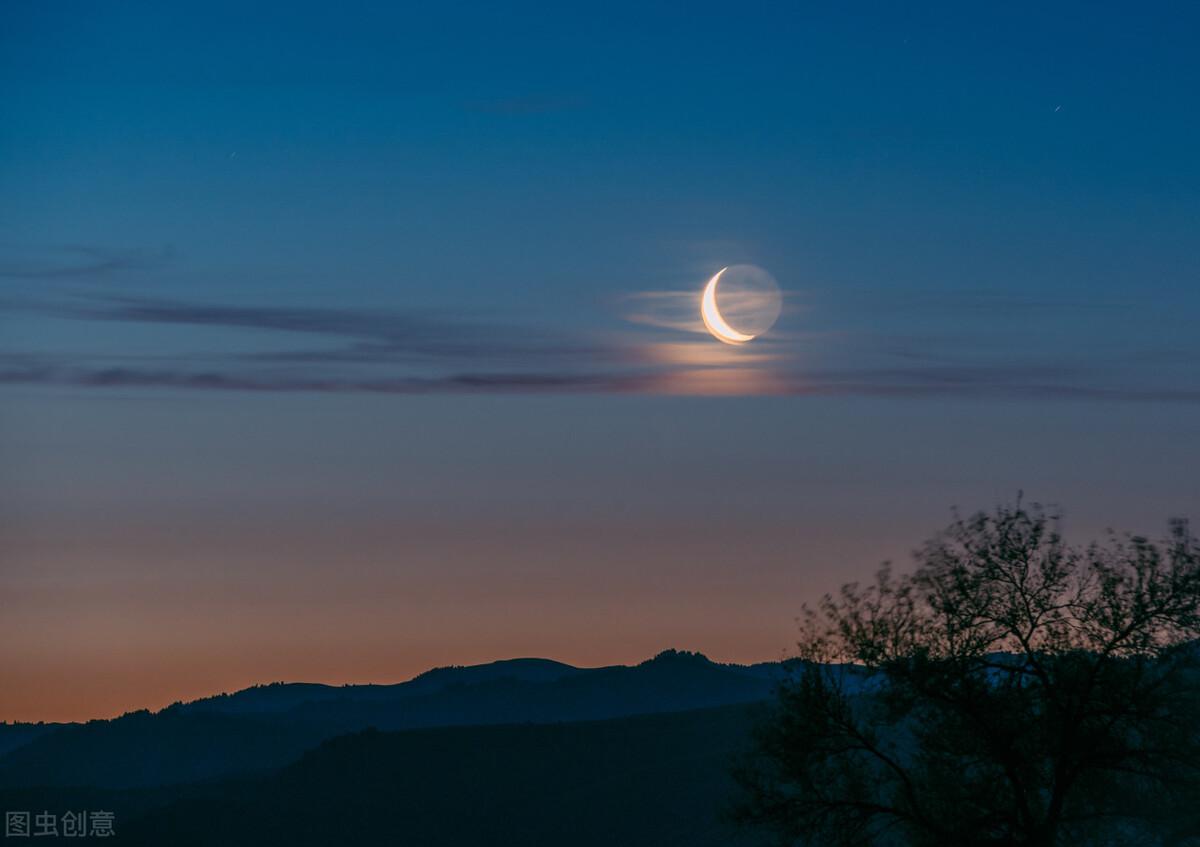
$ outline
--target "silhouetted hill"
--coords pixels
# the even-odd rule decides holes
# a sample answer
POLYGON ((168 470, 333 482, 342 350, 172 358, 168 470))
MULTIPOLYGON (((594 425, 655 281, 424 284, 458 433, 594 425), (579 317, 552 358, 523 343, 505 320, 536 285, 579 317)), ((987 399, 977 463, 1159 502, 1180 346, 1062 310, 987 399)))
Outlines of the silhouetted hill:
POLYGON ((522 659, 474 667, 437 669, 395 686, 333 686, 279 683, 171 707, 157 713, 137 712, 112 720, 68 726, 38 737, 0 758, 0 786, 15 787, 80 785, 121 788, 188 782, 279 767, 328 738, 370 727, 393 730, 421 727, 591 720, 750 702, 767 699, 782 669, 778 664, 744 666, 715 664, 699 654, 667 651, 641 665, 583 669, 544 660, 522 659))
POLYGON ((563 675, 546 683, 510 677, 480 677, 478 682, 447 681, 446 686, 426 695, 410 694, 403 700, 359 700, 307 702, 289 713, 301 719, 350 730, 368 725, 382 730, 454 725, 593 720, 625 715, 678 711, 765 699, 770 693, 780 668, 775 665, 775 675, 741 667, 715 664, 701 655, 670 651, 636 666, 617 666, 585 670, 563 675))
POLYGON ((736 706, 698 711, 569 724, 445 728, 387 733, 371 730, 328 741, 293 764, 268 777, 217 784, 123 823, 118 844, 184 847, 255 845, 359 845, 400 844, 418 847, 483 844, 528 847, 571 845, 606 847, 739 845, 761 843, 724 820, 723 814, 735 791, 728 772, 731 757, 746 748, 755 706, 736 706))
POLYGON ((67 726, 17 749, 0 759, 0 787, 62 786, 135 787, 194 781, 232 773, 270 768, 290 761, 332 734, 318 727, 263 717, 214 714, 184 715, 170 709, 154 714, 145 711, 127 714, 116 719, 67 726))
POLYGON ((60 723, 32 723, 24 722, 8 723, 0 722, 0 756, 27 744, 41 736, 57 730, 69 724, 60 723))
POLYGON ((537 682, 553 681, 583 671, 572 666, 546 659, 524 658, 499 661, 477 666, 454 666, 431 669, 408 681, 389 685, 369 684, 336 686, 308 683, 276 683, 255 686, 230 694, 222 694, 175 706, 184 713, 215 712, 234 714, 258 714, 288 711, 304 704, 330 702, 394 700, 435 692, 452 685, 465 685, 498 680, 537 682))

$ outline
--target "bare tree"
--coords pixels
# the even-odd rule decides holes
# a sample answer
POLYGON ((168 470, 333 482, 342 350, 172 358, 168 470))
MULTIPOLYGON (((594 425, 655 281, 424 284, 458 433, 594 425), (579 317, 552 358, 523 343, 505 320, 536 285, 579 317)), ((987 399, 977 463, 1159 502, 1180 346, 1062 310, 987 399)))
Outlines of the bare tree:
POLYGON ((778 709, 759 729, 756 751, 738 772, 746 792, 739 817, 772 827, 785 843, 817 845, 949 845, 1182 844, 1197 833, 1200 767, 1200 709, 1195 638, 1200 632, 1200 552, 1184 521, 1174 521, 1164 542, 1123 535, 1081 550, 1064 543, 1054 516, 1019 505, 958 520, 919 551, 914 573, 897 577, 886 564, 871 587, 851 585, 804 612, 796 676, 781 688, 778 709))

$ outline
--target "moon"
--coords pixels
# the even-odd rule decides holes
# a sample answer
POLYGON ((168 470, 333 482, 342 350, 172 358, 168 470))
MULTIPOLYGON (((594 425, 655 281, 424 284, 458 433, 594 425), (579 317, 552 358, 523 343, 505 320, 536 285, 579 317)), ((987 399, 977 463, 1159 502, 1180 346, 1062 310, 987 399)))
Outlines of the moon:
POLYGON ((782 298, 778 285, 767 271, 751 265, 736 265, 722 268, 706 284, 701 299, 701 314, 705 327, 717 339, 729 345, 742 345, 763 334, 773 325, 781 310, 782 298), (734 327, 718 307, 718 287, 723 281, 734 287, 726 299, 727 310, 733 321, 740 329, 734 327))

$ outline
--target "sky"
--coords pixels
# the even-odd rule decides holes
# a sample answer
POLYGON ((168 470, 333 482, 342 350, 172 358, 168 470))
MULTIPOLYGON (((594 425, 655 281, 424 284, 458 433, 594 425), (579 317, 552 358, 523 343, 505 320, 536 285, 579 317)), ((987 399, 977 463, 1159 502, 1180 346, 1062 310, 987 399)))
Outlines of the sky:
POLYGON ((534 655, 587 665, 637 662, 667 647, 700 650, 718 661, 778 660, 790 651, 801 606, 893 559, 899 566, 953 515, 1024 499, 1058 505, 1068 537, 1086 542, 1111 528, 1160 536, 1171 516, 1200 515, 1200 124, 1195 4, 724 3, 548 4, 71 3, 13 0, 0 11, 0 720, 86 720, 275 680, 389 683, 435 666, 534 655), (735 348, 711 338, 699 317, 699 292, 718 269, 743 262, 766 268, 785 292, 781 318, 765 336, 735 348))

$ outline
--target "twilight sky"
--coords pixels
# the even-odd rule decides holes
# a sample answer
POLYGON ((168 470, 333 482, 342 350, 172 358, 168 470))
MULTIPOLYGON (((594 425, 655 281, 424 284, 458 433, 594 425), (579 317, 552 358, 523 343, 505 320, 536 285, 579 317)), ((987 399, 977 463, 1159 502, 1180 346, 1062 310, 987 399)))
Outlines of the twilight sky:
POLYGON ((0 720, 90 718, 273 680, 397 681, 432 666, 535 654, 586 665, 637 661, 671 645, 738 662, 781 657, 802 603, 908 553, 952 515, 1025 496, 1064 508, 1067 534, 1084 541, 1111 527, 1159 535, 1170 515, 1200 516, 1200 116, 1195 4, 1001 4, 668 4, 100 4, 16 0, 0 16, 0 720), (716 269, 743 261, 766 267, 786 290, 783 317, 768 336, 734 349, 703 333, 699 291, 716 269))

